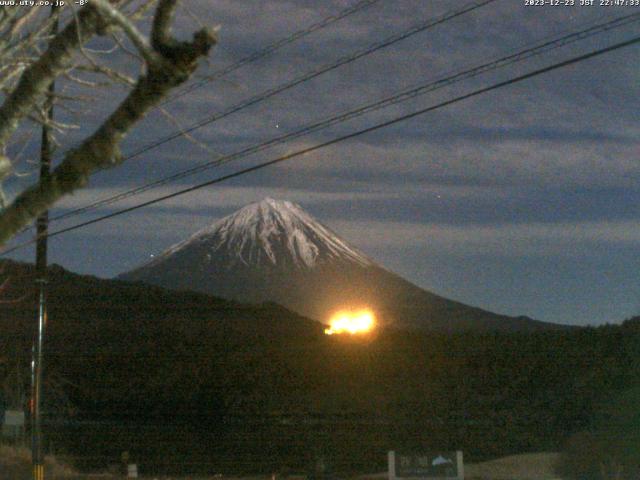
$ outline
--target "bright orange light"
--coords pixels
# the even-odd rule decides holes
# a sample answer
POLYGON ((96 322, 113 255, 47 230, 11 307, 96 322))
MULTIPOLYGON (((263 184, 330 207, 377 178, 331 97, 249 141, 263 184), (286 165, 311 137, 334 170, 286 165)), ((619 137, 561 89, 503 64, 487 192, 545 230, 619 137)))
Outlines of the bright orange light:
POLYGON ((333 315, 329 323, 329 328, 325 329, 324 333, 330 335, 343 333, 356 334, 369 332, 375 327, 375 319, 373 313, 368 310, 361 310, 359 311, 340 311, 333 315))

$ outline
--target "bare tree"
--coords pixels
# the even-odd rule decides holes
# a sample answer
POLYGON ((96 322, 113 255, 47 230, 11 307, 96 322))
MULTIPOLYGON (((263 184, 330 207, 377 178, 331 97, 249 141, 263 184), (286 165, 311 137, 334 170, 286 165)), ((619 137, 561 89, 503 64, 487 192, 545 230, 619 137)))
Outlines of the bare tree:
MULTIPOLYGON (((136 2, 131 0, 92 0, 80 9, 65 7, 56 14, 63 27, 55 36, 48 34, 55 16, 43 15, 43 9, 10 8, 0 11, 0 65, 0 88, 5 95, 0 111, 0 183, 14 170, 17 159, 7 157, 7 147, 24 121, 45 122, 44 107, 50 83, 59 77, 94 88, 98 85, 95 78, 99 76, 128 86, 125 98, 91 135, 66 152, 49 177, 24 190, 7 206, 0 195, 0 246, 62 197, 86 185, 90 175, 100 169, 111 168, 123 162, 118 146, 136 124, 173 89, 191 77, 200 59, 205 57, 216 42, 215 29, 204 27, 194 33, 191 41, 179 41, 171 34, 173 18, 179 0, 144 0, 136 2), (140 59, 144 69, 135 79, 102 61, 86 46, 94 36, 110 37, 116 47, 140 59), (150 35, 146 36, 138 27, 138 22, 152 11, 150 35), (91 81, 82 77, 82 72, 90 74, 91 81)), ((51 127, 63 131, 66 126, 50 121, 51 127)), ((65 101, 61 93, 56 100, 65 101)))

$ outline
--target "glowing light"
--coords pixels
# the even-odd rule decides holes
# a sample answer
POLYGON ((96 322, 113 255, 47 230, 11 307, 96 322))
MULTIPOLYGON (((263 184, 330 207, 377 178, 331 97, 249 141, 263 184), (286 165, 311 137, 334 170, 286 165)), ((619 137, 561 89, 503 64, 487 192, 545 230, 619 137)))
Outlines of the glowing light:
POLYGON ((375 319, 373 313, 368 310, 362 310, 358 311, 341 311, 334 314, 329 323, 329 328, 325 329, 324 333, 328 335, 347 333, 352 335, 366 333, 372 330, 375 325, 375 319))

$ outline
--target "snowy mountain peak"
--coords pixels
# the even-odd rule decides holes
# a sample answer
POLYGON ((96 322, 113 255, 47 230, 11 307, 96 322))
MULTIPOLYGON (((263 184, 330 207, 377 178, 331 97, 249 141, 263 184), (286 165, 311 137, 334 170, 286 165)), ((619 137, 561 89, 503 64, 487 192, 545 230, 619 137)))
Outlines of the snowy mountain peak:
POLYGON ((380 322, 446 332, 472 330, 531 331, 544 328, 548 325, 526 319, 505 317, 455 302, 426 291, 369 260, 364 254, 352 247, 294 203, 268 198, 246 206, 170 248, 151 262, 119 276, 121 280, 144 282, 166 288, 200 292, 238 301, 257 303, 269 301, 278 303, 310 318, 326 322, 336 311, 365 307, 376 313, 380 322))
POLYGON ((280 266, 284 267, 291 266, 309 269, 321 264, 337 261, 367 266, 374 264, 365 255, 339 238, 336 234, 313 218, 298 205, 288 201, 278 200, 267 197, 261 201, 247 205, 234 213, 199 231, 190 238, 171 247, 142 268, 154 266, 169 258, 188 254, 192 259, 194 255, 201 257, 203 262, 211 263, 214 258, 218 261, 223 259, 227 266, 244 265, 251 267, 280 266))

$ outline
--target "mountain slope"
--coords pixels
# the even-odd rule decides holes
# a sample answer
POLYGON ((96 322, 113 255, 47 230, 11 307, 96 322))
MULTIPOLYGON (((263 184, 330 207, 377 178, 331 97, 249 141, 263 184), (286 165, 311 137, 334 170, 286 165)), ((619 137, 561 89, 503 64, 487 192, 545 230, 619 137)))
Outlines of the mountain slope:
POLYGON ((227 270, 244 267, 285 271, 290 268, 309 269, 331 262, 367 266, 373 264, 364 254, 350 246, 329 229, 316 221, 297 205, 286 201, 278 201, 267 198, 261 202, 251 204, 196 233, 190 238, 171 247, 135 272, 124 275, 128 277, 141 276, 143 272, 152 270, 159 266, 175 265, 179 267, 193 267, 193 261, 203 266, 215 264, 227 270))
POLYGON ((555 326, 522 317, 515 318, 499 315, 449 300, 424 290, 378 265, 357 249, 350 245, 295 204, 268 198, 247 206, 195 234, 190 238, 171 247, 150 262, 120 276, 124 280, 141 281, 169 288, 204 292, 227 298, 251 302, 274 301, 312 318, 325 322, 338 309, 367 307, 374 310, 383 323, 442 331, 479 330, 531 330, 555 326))
MULTIPOLYGON (((640 344, 637 329, 612 326, 597 329, 520 334, 441 335, 393 328, 366 340, 323 335, 323 326, 273 305, 247 306, 192 292, 178 292, 146 285, 75 275, 55 266, 49 272, 49 321, 45 344, 46 374, 52 381, 44 397, 48 416, 55 414, 53 401, 61 390, 80 416, 54 415, 65 422, 53 423, 45 437, 73 456, 75 465, 102 471, 128 448, 150 476, 163 474, 272 472, 283 464, 303 471, 308 453, 330 446, 335 462, 369 469, 385 459, 381 453, 395 446, 452 442, 471 456, 489 458, 516 452, 547 448, 583 426, 597 396, 631 384, 640 376, 629 370, 640 344)), ((37 312, 33 266, 0 260, 0 279, 9 281, 0 301, 0 381, 6 380, 6 364, 16 358, 28 389, 30 355, 37 312)))

